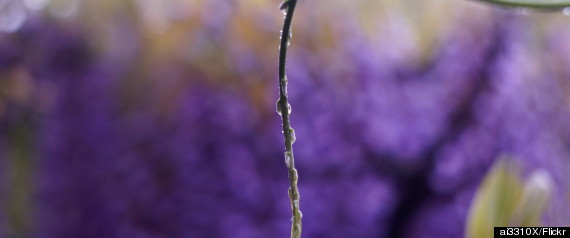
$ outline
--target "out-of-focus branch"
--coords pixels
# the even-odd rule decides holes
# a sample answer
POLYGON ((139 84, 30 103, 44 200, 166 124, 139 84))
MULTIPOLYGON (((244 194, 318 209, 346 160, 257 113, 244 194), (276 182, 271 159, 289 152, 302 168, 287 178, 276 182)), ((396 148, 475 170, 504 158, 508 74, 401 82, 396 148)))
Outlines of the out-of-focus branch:
POLYGON ((288 174, 290 186, 289 191, 288 191, 292 209, 292 219, 291 238, 298 238, 301 236, 302 222, 302 215, 300 211, 299 204, 300 197, 297 185, 298 178, 298 174, 295 168, 294 158, 292 146, 295 140, 295 135, 290 123, 290 116, 291 108, 288 102, 287 89, 286 65, 287 51, 291 38, 291 25, 297 0, 287 0, 281 4, 280 8, 285 14, 284 24, 281 32, 279 58, 279 99, 277 102, 277 112, 281 115, 282 123, 282 127, 285 143, 285 160, 288 170, 288 174))
POLYGON ((479 0, 479 1, 497 5, 507 7, 518 7, 533 8, 543 10, 558 10, 570 7, 570 0, 551 0, 547 1, 543 0, 479 0))

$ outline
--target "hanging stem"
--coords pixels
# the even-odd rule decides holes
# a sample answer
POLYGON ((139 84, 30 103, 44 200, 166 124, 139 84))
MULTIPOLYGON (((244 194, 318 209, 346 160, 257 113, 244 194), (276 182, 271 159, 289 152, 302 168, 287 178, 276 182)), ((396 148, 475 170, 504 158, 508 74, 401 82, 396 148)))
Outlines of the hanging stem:
POLYGON ((297 0, 287 0, 279 6, 285 13, 285 18, 283 27, 281 32, 279 58, 279 99, 277 103, 277 108, 282 120, 282 127, 285 144, 285 160, 288 170, 288 177, 290 186, 288 192, 292 209, 292 217, 291 238, 300 238, 302 226, 302 215, 300 211, 299 204, 300 197, 297 184, 298 178, 298 174, 295 166, 292 145, 294 143, 295 137, 294 131, 291 127, 290 122, 290 106, 288 102, 287 89, 286 65, 287 51, 290 42, 291 32, 291 25, 297 0))

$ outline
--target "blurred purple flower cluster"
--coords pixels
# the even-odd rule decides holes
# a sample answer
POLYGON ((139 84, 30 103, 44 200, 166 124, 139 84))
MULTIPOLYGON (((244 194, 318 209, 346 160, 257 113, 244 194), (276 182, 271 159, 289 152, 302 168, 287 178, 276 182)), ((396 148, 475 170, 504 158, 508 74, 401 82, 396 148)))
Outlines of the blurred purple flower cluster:
MULTIPOLYGON (((227 1, 215 1, 203 7, 204 13, 221 9, 222 18, 206 14, 197 20, 201 26, 182 33, 173 30, 162 37, 133 28, 129 21, 110 26, 105 38, 79 26, 42 17, 31 18, 15 33, 0 36, 0 189, 0 201, 5 208, 17 186, 10 174, 15 169, 14 144, 22 143, 33 152, 29 157, 33 189, 27 221, 0 208, 0 236, 53 238, 146 237, 284 237, 288 235, 290 214, 279 121, 274 109, 277 87, 275 77, 277 34, 263 23, 275 21, 260 10, 248 17, 227 1), (29 140, 18 140, 16 128, 26 127, 29 140), (13 229, 14 221, 30 223, 27 232, 13 229), (103 39, 107 45, 101 46, 96 39, 103 39), (21 85, 27 78, 32 86, 21 85), (257 30, 255 38, 246 34, 257 30)), ((405 25, 392 16, 395 26, 373 32, 383 37, 370 37, 349 11, 338 24, 322 23, 322 14, 302 12, 288 60, 292 121, 297 137, 295 149, 300 177, 301 206, 304 216, 303 237, 462 237, 468 208, 476 188, 496 157, 504 153, 514 155, 527 171, 543 167, 551 173, 557 186, 545 220, 548 225, 565 225, 570 221, 567 201, 570 185, 565 176, 570 168, 569 77, 570 32, 554 24, 548 27, 538 54, 528 44, 532 36, 526 29, 531 19, 493 10, 486 19, 473 19, 459 14, 450 18, 456 22, 439 36, 423 60, 412 40, 406 42, 405 25), (320 19, 316 27, 306 22, 311 19, 320 19)))

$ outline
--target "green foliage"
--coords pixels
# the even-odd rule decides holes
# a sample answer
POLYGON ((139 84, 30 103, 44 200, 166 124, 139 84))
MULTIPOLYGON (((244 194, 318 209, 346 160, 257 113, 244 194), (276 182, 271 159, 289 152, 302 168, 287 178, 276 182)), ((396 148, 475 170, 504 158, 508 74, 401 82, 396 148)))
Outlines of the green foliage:
POLYGON ((493 227, 498 226, 539 226, 540 218, 552 190, 552 182, 549 174, 542 170, 539 170, 532 173, 525 184, 519 177, 520 172, 518 168, 507 159, 502 158, 497 162, 485 178, 480 187, 475 197, 470 210, 467 223, 466 238, 482 238, 493 237, 493 227))

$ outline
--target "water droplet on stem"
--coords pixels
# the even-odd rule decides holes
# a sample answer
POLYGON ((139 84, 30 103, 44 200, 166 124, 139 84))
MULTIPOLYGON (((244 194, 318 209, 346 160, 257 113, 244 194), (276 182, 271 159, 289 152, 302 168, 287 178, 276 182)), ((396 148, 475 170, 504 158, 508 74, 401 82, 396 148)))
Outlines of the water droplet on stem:
POLYGON ((291 143, 293 144, 294 142, 295 144, 296 138, 295 132, 293 128, 288 129, 290 130, 291 143))
POLYGON ((288 11, 290 1, 286 0, 280 4, 279 8, 281 12, 282 12, 285 17, 288 11))
POLYGON ((280 117, 281 115, 282 117, 282 111, 280 105, 281 99, 278 99, 276 103, 276 110, 280 117))
POLYGON ((291 163, 292 159, 291 152, 285 152, 285 162, 287 167, 290 168, 291 168, 291 163))

